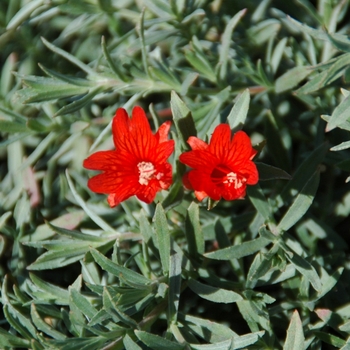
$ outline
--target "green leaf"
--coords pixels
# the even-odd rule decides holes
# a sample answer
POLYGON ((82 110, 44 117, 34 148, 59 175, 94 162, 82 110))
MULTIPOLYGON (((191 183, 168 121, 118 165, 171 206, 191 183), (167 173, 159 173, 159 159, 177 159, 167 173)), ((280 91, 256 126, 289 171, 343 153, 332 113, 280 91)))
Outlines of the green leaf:
POLYGON ((232 42, 232 34, 235 28, 241 19, 247 11, 247 8, 240 11, 232 18, 230 20, 226 26, 223 34, 221 37, 221 43, 219 57, 220 76, 222 80, 226 80, 227 72, 228 61, 232 59, 229 53, 230 46, 232 42))
POLYGON ((4 305, 3 310, 4 315, 9 324, 19 333, 25 338, 28 340, 35 339, 39 338, 38 337, 35 328, 30 320, 11 305, 11 304, 8 303, 4 305))
POLYGON ((157 205, 153 221, 154 221, 155 225, 155 229, 157 237, 159 253, 163 271, 164 275, 168 274, 169 268, 170 246, 170 232, 169 234, 167 219, 163 208, 161 204, 157 204, 157 205))
POLYGON ((314 70, 310 67, 306 66, 298 66, 289 70, 277 79, 275 83, 275 92, 277 93, 281 93, 294 88, 310 74, 314 70))
POLYGON ((0 329, 0 346, 1 346, 5 349, 7 348, 6 347, 23 348, 27 348, 29 349, 31 345, 30 341, 16 336, 11 334, 7 331, 1 328, 0 329))
POLYGON ((347 142, 342 142, 342 143, 336 146, 334 146, 331 148, 329 149, 332 151, 340 151, 350 148, 350 141, 345 141, 347 142))
MULTIPOLYGON (((318 292, 322 290, 322 283, 315 269, 310 263, 300 256, 294 252, 288 251, 287 251, 285 255, 286 257, 294 266, 312 285, 314 289, 318 292)), ((282 245, 280 246, 284 249, 282 245)))
POLYGON ((203 51, 201 45, 199 41, 196 37, 193 37, 192 46, 190 49, 185 48, 185 57, 190 64, 200 73, 201 73, 203 77, 209 80, 210 82, 215 83, 217 82, 217 78, 214 70, 203 51))
POLYGON ((37 311, 35 304, 31 304, 31 317, 34 324, 37 328, 38 330, 55 339, 61 340, 66 339, 66 336, 62 333, 56 330, 43 320, 42 319, 37 311))
POLYGON ((271 212, 269 204, 264 195, 259 185, 254 185, 256 186, 249 186, 247 189, 247 193, 249 198, 256 209, 264 219, 265 221, 269 220, 270 216, 271 216, 271 212))
POLYGON ((104 270, 118 277, 122 275, 125 280, 130 282, 139 284, 141 286, 145 286, 153 282, 142 275, 134 271, 122 266, 120 266, 105 257, 105 256, 95 249, 91 249, 91 253, 96 263, 100 265, 104 270))
POLYGON ((24 123, 13 121, 8 120, 4 120, 0 119, 0 128, 1 132, 10 133, 23 133, 29 131, 28 128, 28 126, 24 123))
POLYGON ((265 181, 282 179, 283 180, 291 180, 292 178, 288 173, 281 169, 276 167, 259 162, 254 163, 256 164, 258 170, 259 176, 259 181, 265 181))
POLYGON ((182 345, 171 341, 157 335, 152 334, 144 331, 141 331, 135 330, 135 335, 136 333, 137 338, 150 348, 154 350, 162 350, 166 349, 171 350, 180 350, 184 349, 185 345, 182 345))
POLYGON ((58 110, 55 114, 55 116, 62 115, 70 114, 82 108, 86 105, 91 102, 94 97, 105 89, 103 86, 98 86, 90 89, 87 94, 86 94, 82 97, 64 106, 58 110))
POLYGON ((173 17, 174 17, 174 15, 168 1, 158 0, 144 0, 144 4, 148 10, 149 10, 156 14, 158 17, 164 19, 162 20, 167 20, 173 17))
MULTIPOLYGON (((49 300, 54 303, 60 305, 68 305, 69 303, 69 292, 66 290, 62 288, 49 283, 43 280, 34 274, 30 272, 30 279, 39 290, 40 292, 44 294, 46 294, 45 298, 47 301, 49 300)), ((34 296, 37 291, 37 290, 33 290, 33 291, 34 296)), ((41 298, 43 298, 42 294, 41 295, 41 298)))
POLYGON ((89 89, 86 87, 73 85, 56 79, 44 77, 32 76, 22 76, 18 75, 23 81, 24 85, 29 86, 26 88, 18 91, 17 94, 21 100, 25 103, 35 103, 51 101, 78 95, 84 95, 88 93, 89 89))
POLYGON ((304 344, 305 340, 302 323, 299 314, 297 310, 294 311, 294 312, 287 331, 287 335, 285 343, 283 347, 283 350, 298 350, 303 349, 305 348, 304 344))
MULTIPOLYGON (((346 345, 345 344, 346 342, 342 339, 338 337, 328 333, 319 331, 314 331, 313 334, 323 342, 330 345, 336 349, 339 349, 346 345)), ((347 348, 343 349, 346 350, 347 350, 347 348)))
POLYGON ((332 130, 347 121, 350 117, 350 95, 344 99, 334 110, 327 124, 326 128, 326 132, 328 132, 332 130))
POLYGON ((327 144, 322 144, 312 152, 309 155, 301 164, 298 168, 292 179, 284 188, 280 196, 281 204, 283 203, 285 204, 299 192, 301 192, 302 189, 312 176, 316 176, 315 173, 319 164, 323 161, 325 155, 328 148, 327 144))
POLYGON ((184 149, 188 148, 187 141, 190 136, 196 136, 197 134, 196 128, 190 111, 183 101, 178 96, 175 91, 171 91, 171 99, 170 103, 173 116, 174 123, 181 141, 184 149))
POLYGON ((116 74, 118 78, 124 82, 128 81, 129 80, 125 73, 124 72, 120 67, 122 65, 115 64, 108 50, 105 38, 106 37, 102 36, 101 41, 101 45, 103 53, 104 56, 107 61, 108 64, 112 71, 116 74))
POLYGON ((259 339, 259 338, 263 336, 265 332, 263 331, 259 331, 261 332, 256 332, 248 334, 242 336, 238 336, 226 341, 220 342, 213 344, 197 345, 199 344, 190 344, 192 350, 232 350, 246 348, 250 345, 252 345, 256 343, 259 339))
POLYGON ((119 235, 109 224, 102 219, 95 213, 91 210, 84 200, 81 197, 76 190, 73 182, 69 174, 68 169, 66 171, 66 177, 71 191, 75 199, 85 212, 91 219, 93 221, 103 230, 107 232, 111 232, 115 233, 119 235))
POLYGON ((246 89, 245 91, 238 96, 234 105, 229 114, 227 119, 230 126, 231 130, 236 131, 241 130, 244 125, 247 115, 249 107, 250 98, 249 89, 246 89))
POLYGON ((45 1, 43 0, 33 0, 25 4, 20 9, 11 19, 7 25, 6 28, 7 31, 13 30, 20 26, 23 22, 29 18, 34 11, 43 5, 45 1))
POLYGON ((191 256, 195 257, 203 254, 205 249, 204 244, 205 244, 204 239, 203 232, 200 225, 199 218, 199 208, 196 203, 192 202, 188 208, 186 217, 185 222, 185 228, 186 236, 188 244, 188 249, 191 256))
POLYGON ((70 288, 70 294, 71 302, 73 302, 74 303, 76 308, 80 310, 87 318, 91 320, 97 313, 97 309, 91 305, 91 304, 78 290, 74 288, 70 288))
POLYGON ((192 291, 198 295, 202 298, 216 303, 223 303, 227 304, 230 303, 234 303, 240 300, 243 300, 242 296, 232 291, 219 288, 203 284, 193 279, 188 280, 188 285, 192 291))
POLYGON ((49 42, 43 37, 41 37, 41 39, 45 46, 51 50, 52 51, 61 56, 72 63, 82 70, 86 72, 87 74, 92 76, 96 75, 95 71, 81 61, 73 55, 57 47, 49 42))
POLYGON ((31 264, 26 268, 29 270, 39 270, 54 269, 66 266, 82 259, 89 250, 89 245, 81 247, 74 247, 76 246, 71 247, 67 244, 66 249, 62 250, 54 251, 56 250, 49 251, 41 255, 31 264))
POLYGON ((350 64, 350 53, 349 53, 338 56, 336 60, 331 66, 331 67, 326 70, 327 74, 326 73, 321 83, 321 87, 328 85, 338 78, 343 74, 345 70, 350 64))
POLYGON ((278 225, 277 229, 281 231, 286 231, 290 229, 294 224, 300 220, 309 208, 313 201, 318 187, 319 181, 319 171, 316 171, 305 184, 296 197, 294 201, 287 211, 278 225))
POLYGON ((137 345, 128 334, 126 334, 123 339, 123 343, 125 347, 125 350, 142 350, 142 348, 137 345))
POLYGON ((204 256, 211 259, 220 260, 226 260, 237 259, 254 254, 272 242, 264 238, 260 237, 259 238, 246 242, 239 244, 234 245, 227 248, 221 249, 208 253, 204 254, 204 256))
POLYGON ((213 321, 204 319, 187 314, 185 315, 180 314, 179 319, 183 325, 189 328, 193 332, 197 335, 202 338, 207 342, 212 343, 216 343, 233 338, 233 337, 237 337, 237 334, 228 327, 223 324, 214 322, 213 321))
POLYGON ((172 251, 170 256, 169 273, 169 292, 168 297, 169 313, 168 320, 172 323, 176 323, 180 297, 181 284, 182 262, 182 256, 174 251, 172 251))

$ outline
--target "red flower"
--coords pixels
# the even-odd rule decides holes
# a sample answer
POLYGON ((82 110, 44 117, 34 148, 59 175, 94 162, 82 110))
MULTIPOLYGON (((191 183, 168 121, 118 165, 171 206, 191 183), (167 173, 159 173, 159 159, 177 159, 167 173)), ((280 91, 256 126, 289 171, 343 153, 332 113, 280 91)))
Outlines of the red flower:
POLYGON ((228 124, 220 124, 215 129, 212 135, 209 145, 196 137, 190 137, 187 141, 193 150, 180 155, 180 161, 193 169, 184 175, 183 180, 185 186, 189 189, 193 189, 198 200, 202 200, 208 196, 214 200, 220 200, 222 196, 226 200, 233 200, 243 198, 246 193, 246 186, 256 184, 259 178, 256 166, 252 160, 258 151, 253 149, 249 138, 245 132, 239 131, 235 133, 231 141, 231 131, 228 124))
POLYGON ((133 108, 131 120, 124 108, 119 108, 116 112, 112 125, 113 140, 115 145, 116 150, 100 151, 91 155, 84 161, 83 166, 88 169, 102 171, 102 173, 91 178, 88 182, 88 186, 93 192, 109 194, 108 199, 109 206, 113 207, 133 195, 147 203, 151 203, 154 199, 157 192, 163 189, 167 189, 172 184, 172 166, 166 161, 174 149, 174 140, 168 140, 168 135, 171 124, 170 121, 163 123, 154 135, 152 132, 144 110, 140 107, 133 108))

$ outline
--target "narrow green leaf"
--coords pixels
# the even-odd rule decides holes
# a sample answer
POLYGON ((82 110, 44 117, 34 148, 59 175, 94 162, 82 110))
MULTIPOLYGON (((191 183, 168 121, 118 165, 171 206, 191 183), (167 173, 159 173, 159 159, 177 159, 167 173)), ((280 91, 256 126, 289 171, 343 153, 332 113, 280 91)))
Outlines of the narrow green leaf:
POLYGON ((340 151, 350 148, 350 141, 345 141, 347 142, 342 142, 342 143, 336 146, 334 146, 331 148, 329 149, 332 151, 340 151))
POLYGON ((69 292, 65 289, 59 287, 49 283, 43 280, 34 274, 30 272, 30 278, 34 285, 49 296, 52 296, 52 301, 59 305, 68 305, 69 301, 69 292))
POLYGON ((44 4, 45 0, 33 0, 25 4, 20 9, 11 19, 9 23, 7 24, 6 29, 6 30, 10 31, 15 29, 22 24, 25 20, 29 18, 34 11, 44 4))
POLYGON ((173 17, 174 15, 168 1, 156 0, 144 0, 144 3, 147 9, 151 11, 157 15, 158 17, 164 19, 162 20, 167 20, 173 17))
POLYGON ((86 105, 91 102, 94 97, 105 89, 103 86, 98 86, 90 89, 85 95, 78 99, 64 106, 57 111, 54 116, 56 116, 70 114, 82 108, 86 105))
MULTIPOLYGON (((275 74, 278 69, 279 66, 282 58, 285 52, 285 47, 287 43, 288 39, 286 36, 279 41, 274 50, 272 55, 271 56, 270 64, 271 68, 273 74, 275 74)), ((269 1, 271 0, 267 0, 269 1)))
POLYGON ((261 332, 256 332, 248 334, 241 336, 234 337, 231 339, 213 344, 197 345, 199 344, 190 344, 192 350, 233 350, 246 348, 254 344, 264 335, 265 331, 259 331, 261 332))
POLYGON ((161 262, 164 275, 168 274, 169 268, 170 246, 170 232, 169 234, 167 219, 163 208, 161 204, 157 204, 157 205, 153 221, 154 221, 156 234, 157 236, 158 246, 161 262))
POLYGON ((232 33, 242 17, 244 16, 247 10, 248 9, 244 9, 240 11, 232 18, 230 20, 226 26, 223 34, 221 38, 221 44, 219 56, 220 75, 221 79, 225 79, 227 75, 227 67, 228 63, 231 58, 229 55, 229 52, 230 46, 232 42, 232 33))
POLYGON ((283 170, 279 168, 268 165, 260 162, 256 162, 255 164, 256 164, 258 170, 259 176, 259 181, 278 180, 278 179, 287 180, 291 180, 292 178, 288 173, 283 170))
POLYGON ((29 270, 41 270, 54 269, 69 265, 82 259, 89 250, 89 246, 87 245, 82 247, 68 247, 64 250, 54 251, 49 251, 41 255, 31 264, 26 268, 29 270))
POLYGON ((17 122, 8 120, 1 120, 0 118, 0 128, 1 132, 10 133, 21 133, 29 131, 28 128, 28 126, 24 123, 17 122))
POLYGON ((26 339, 29 340, 33 339, 37 339, 37 334, 36 330, 31 321, 11 305, 11 304, 8 303, 4 305, 3 309, 4 315, 9 324, 26 339))
POLYGON ((271 242, 267 239, 261 237, 256 239, 229 247, 208 253, 204 254, 204 256, 211 259, 220 260, 226 260, 237 259, 254 254, 255 253, 266 246, 271 242))
POLYGON ((249 107, 250 99, 249 89, 247 89, 237 97, 236 101, 227 118, 230 127, 233 131, 237 131, 241 129, 244 125, 247 115, 249 107))
POLYGON ((126 334, 123 339, 123 343, 125 347, 125 350, 142 350, 142 348, 136 344, 128 334, 126 334))
POLYGON ((270 207, 268 202, 265 197, 259 185, 254 185, 256 186, 249 186, 247 189, 247 193, 249 198, 256 209, 264 219, 265 221, 270 219, 271 214, 270 207))
POLYGON ((127 280, 129 280, 132 282, 140 284, 145 286, 153 282, 142 275, 134 271, 122 266, 120 266, 108 259, 102 254, 95 249, 91 249, 91 253, 96 263, 100 265, 104 270, 118 277, 121 275, 127 280))
POLYGON ((338 57, 337 58, 330 68, 326 70, 327 74, 326 73, 321 83, 322 86, 325 86, 329 84, 338 78, 343 74, 345 69, 350 65, 350 53, 346 53, 338 57))
POLYGON ((84 87, 87 88, 92 88, 96 86, 96 82, 81 78, 73 76, 67 76, 69 75, 59 73, 46 67, 39 63, 39 67, 49 76, 55 80, 65 82, 71 85, 84 87))
POLYGON ((318 90, 322 88, 323 87, 322 82, 323 82, 326 75, 327 75, 327 71, 322 71, 324 72, 319 73, 312 77, 312 79, 307 82, 301 87, 297 90, 294 92, 298 95, 304 94, 308 94, 318 90))
POLYGON ((49 42, 43 37, 41 37, 41 39, 45 46, 51 50, 52 51, 66 59, 76 66, 84 71, 89 75, 93 75, 92 76, 96 75, 96 72, 77 58, 69 53, 57 47, 49 42))
POLYGON ((326 128, 326 132, 328 132, 347 121, 350 117, 350 95, 344 99, 334 110, 327 124, 326 128))
POLYGON ((216 343, 230 339, 238 336, 237 334, 224 324, 214 322, 210 320, 204 319, 190 315, 186 314, 187 315, 183 315, 179 314, 179 319, 183 325, 184 325, 197 335, 202 338, 209 343, 216 343))
POLYGON ((289 70, 277 79, 275 83, 275 89, 276 93, 281 93, 294 88, 310 74, 313 72, 312 68, 307 66, 298 66, 289 70))
POLYGON ((112 71, 116 74, 119 79, 125 82, 129 80, 128 79, 126 75, 122 70, 118 64, 115 64, 108 50, 106 43, 105 37, 103 36, 102 35, 101 41, 101 45, 104 56, 107 61, 108 64, 112 71))
POLYGON ((310 263, 300 256, 294 252, 293 252, 288 251, 285 255, 288 260, 294 265, 295 269, 299 271, 312 285, 314 289, 318 292, 322 290, 322 283, 315 269, 310 263))
POLYGON ((21 102, 26 103, 38 103, 43 102, 52 101, 73 96, 84 95, 89 91, 87 87, 73 85, 56 79, 44 77, 30 76, 24 76, 18 75, 18 77, 22 79, 24 85, 28 87, 18 91, 17 94, 21 102))
POLYGON ((281 231, 286 231, 290 229, 297 221, 299 221, 309 208, 311 205, 315 196, 318 187, 319 181, 319 171, 316 171, 310 178, 303 187, 296 197, 294 201, 288 210, 285 214, 280 222, 276 228, 281 231))
POLYGON ((242 296, 232 291, 215 287, 208 285, 203 284, 195 280, 191 279, 188 281, 188 285, 192 291, 198 295, 202 298, 216 303, 223 303, 227 304, 230 303, 234 303, 240 300, 243 300, 242 296))
POLYGON ((203 77, 207 79, 211 82, 213 83, 217 83, 217 79, 214 70, 208 61, 206 57, 202 52, 192 45, 193 49, 186 49, 185 52, 185 57, 187 60, 197 71, 201 73, 203 77))
POLYGON ((166 349, 171 350, 180 350, 184 349, 185 345, 182 345, 171 341, 157 335, 152 334, 144 331, 135 330, 135 335, 136 333, 137 338, 150 348, 154 350, 162 350, 166 349))
POLYGON ((185 222, 186 236, 188 244, 188 249, 190 254, 194 257, 204 254, 204 248, 205 250, 204 243, 205 245, 203 232, 200 225, 199 218, 199 208, 196 203, 192 202, 188 209, 185 222))
POLYGON ((171 91, 171 99, 170 103, 173 116, 174 123, 181 141, 184 149, 188 148, 187 141, 190 136, 196 136, 197 134, 196 128, 190 111, 183 101, 178 96, 175 91, 171 91))
POLYGON ((287 335, 285 343, 283 347, 283 350, 297 350, 304 349, 304 344, 305 340, 304 336, 302 323, 299 314, 297 310, 295 310, 292 317, 287 331, 287 335))
POLYGON ((78 290, 74 288, 70 288, 70 294, 71 300, 75 305, 87 318, 92 319, 97 313, 97 312, 96 308, 91 305, 91 304, 78 290))
POLYGON ((182 265, 181 267, 182 261, 182 256, 174 251, 172 251, 170 256, 169 273, 169 292, 168 296, 169 314, 168 318, 171 323, 176 323, 180 297, 181 281, 182 265))
POLYGON ((315 176, 315 172, 318 166, 323 160, 328 148, 327 144, 322 144, 312 152, 309 155, 301 164, 298 168, 292 179, 284 188, 281 194, 281 203, 288 203, 290 199, 294 197, 299 191, 300 193, 302 189, 312 176, 315 176))
POLYGON ((1 328, 0 329, 0 346, 4 347, 4 348, 8 347, 21 348, 27 348, 29 349, 31 345, 31 341, 16 336, 11 334, 7 331, 1 328))
MULTIPOLYGON (((346 345, 346 342, 342 339, 338 337, 328 333, 319 331, 313 331, 314 335, 325 343, 330 345, 336 349, 339 349, 346 345)), ((347 348, 343 349, 345 350, 349 349, 347 348)))
POLYGON ((53 328, 41 318, 36 308, 35 304, 31 304, 31 317, 34 324, 37 328, 38 330, 55 339, 62 340, 66 338, 66 336, 62 333, 58 331, 53 328))
POLYGON ((93 221, 103 230, 107 232, 112 232, 118 234, 113 228, 102 219, 95 213, 92 211, 81 197, 76 190, 72 180, 68 172, 68 170, 66 170, 66 176, 68 183, 69 186, 75 199, 85 212, 91 219, 93 221))

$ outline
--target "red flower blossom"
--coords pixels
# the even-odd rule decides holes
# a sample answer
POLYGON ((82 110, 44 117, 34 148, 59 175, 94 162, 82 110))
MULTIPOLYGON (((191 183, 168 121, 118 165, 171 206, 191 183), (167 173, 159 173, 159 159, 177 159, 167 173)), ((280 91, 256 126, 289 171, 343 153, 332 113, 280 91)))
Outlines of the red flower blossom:
POLYGON ((196 137, 190 137, 187 142, 193 150, 180 155, 180 161, 193 169, 184 175, 183 180, 184 185, 189 189, 193 189, 198 200, 202 200, 208 196, 214 200, 220 200, 222 196, 226 200, 233 200, 243 198, 246 193, 246 186, 256 184, 259 178, 256 166, 252 160, 258 151, 253 149, 249 138, 245 132, 239 131, 231 138, 231 131, 228 124, 220 124, 215 129, 213 133, 209 145, 196 137))
POLYGON ((88 169, 102 171, 102 173, 91 178, 88 182, 88 186, 93 192, 109 194, 108 199, 109 206, 113 207, 133 195, 147 203, 151 203, 154 199, 157 192, 163 189, 167 189, 172 184, 172 166, 166 161, 174 149, 174 140, 168 140, 168 135, 171 124, 170 121, 163 123, 154 135, 152 132, 144 110, 140 107, 133 108, 131 120, 124 108, 119 108, 116 112, 112 125, 113 140, 115 145, 116 150, 102 151, 96 152, 84 160, 83 166, 88 169))

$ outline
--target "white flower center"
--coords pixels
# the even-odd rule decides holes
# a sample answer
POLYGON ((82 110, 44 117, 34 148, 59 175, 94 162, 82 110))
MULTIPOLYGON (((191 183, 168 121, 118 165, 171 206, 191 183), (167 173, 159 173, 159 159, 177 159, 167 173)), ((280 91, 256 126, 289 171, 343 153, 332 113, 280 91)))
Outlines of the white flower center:
POLYGON ((148 185, 149 181, 154 178, 156 178, 159 180, 163 175, 162 173, 158 173, 155 177, 154 175, 156 171, 153 164, 150 162, 141 162, 137 164, 137 165, 139 172, 139 183, 142 185, 148 185))
POLYGON ((235 189, 237 189, 243 186, 243 183, 247 181, 246 180, 245 178, 240 179, 238 178, 236 173, 232 172, 229 172, 224 179, 223 183, 226 184, 230 185, 233 184, 235 189))

